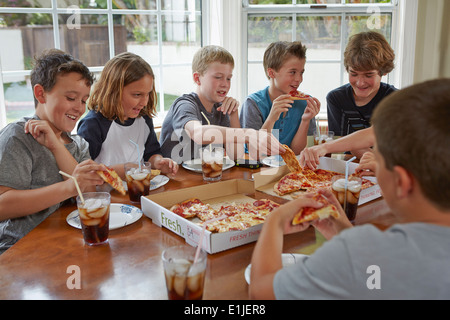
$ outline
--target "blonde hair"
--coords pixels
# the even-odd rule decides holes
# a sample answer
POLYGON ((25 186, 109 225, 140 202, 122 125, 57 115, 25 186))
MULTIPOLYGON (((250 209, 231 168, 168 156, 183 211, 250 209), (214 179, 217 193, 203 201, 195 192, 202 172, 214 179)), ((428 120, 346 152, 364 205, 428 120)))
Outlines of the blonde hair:
MULTIPOLYGON (((125 86, 141 79, 146 75, 151 76, 153 80, 156 78, 151 67, 146 61, 136 54, 126 52, 116 56, 106 63, 99 80, 96 84, 90 97, 88 106, 89 110, 94 110, 101 113, 104 117, 110 120, 118 119, 123 123, 125 119, 122 102, 123 90, 125 86)), ((148 115, 153 118, 156 114, 157 96, 154 81, 153 81, 153 87, 146 107, 141 110, 140 116, 148 115)))
POLYGON ((357 71, 366 71, 377 70, 381 76, 390 73, 394 68, 395 53, 383 35, 374 31, 364 32, 352 36, 349 41, 344 54, 344 65, 347 71, 351 68, 357 71))
POLYGON ((232 55, 225 49, 219 46, 215 46, 211 45, 212 46, 206 46, 197 51, 193 59, 192 65, 192 69, 193 73, 198 73, 202 76, 206 72, 210 64, 215 63, 213 62, 218 62, 222 64, 231 64, 234 69, 234 59, 232 55))
POLYGON ((278 72, 286 61, 291 57, 296 57, 299 59, 306 59, 306 53, 307 49, 301 42, 297 41, 293 42, 279 41, 270 44, 266 50, 264 56, 263 64, 266 75, 270 81, 270 77, 268 71, 269 68, 274 70, 278 72))

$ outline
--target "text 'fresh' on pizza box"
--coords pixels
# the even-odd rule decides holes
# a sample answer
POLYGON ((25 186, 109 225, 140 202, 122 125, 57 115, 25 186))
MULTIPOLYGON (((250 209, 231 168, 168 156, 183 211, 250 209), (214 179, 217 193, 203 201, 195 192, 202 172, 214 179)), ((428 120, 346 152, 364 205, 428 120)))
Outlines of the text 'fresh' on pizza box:
MULTIPOLYGON (((258 197, 260 193, 270 195, 272 199, 277 198, 281 198, 287 200, 291 200, 293 199, 291 195, 279 196, 273 190, 274 185, 283 177, 290 172, 287 166, 283 166, 278 168, 274 168, 262 171, 254 175, 255 189, 258 197)), ((369 188, 365 189, 362 189, 358 205, 362 205, 366 203, 381 197, 381 190, 374 177, 368 177, 366 178, 377 184, 369 188)), ((320 158, 320 163, 318 167, 320 169, 328 170, 340 173, 345 174, 346 162, 342 160, 339 160, 326 157, 320 158)), ((359 164, 353 162, 349 164, 349 175, 353 174, 359 164)))
MULTIPOLYGON (((166 228, 184 238, 189 245, 197 246, 203 228, 195 222, 201 222, 196 218, 188 220, 170 211, 169 208, 176 204, 191 198, 198 198, 204 202, 208 203, 214 207, 224 204, 247 202, 256 201, 249 196, 254 196, 255 191, 253 182, 244 180, 230 180, 167 192, 141 197, 141 207, 144 214, 151 219, 154 224, 166 228)), ((233 231, 221 233, 215 233, 205 230, 203 241, 203 249, 209 253, 215 253, 256 241, 262 228, 262 223, 242 231, 233 231)))

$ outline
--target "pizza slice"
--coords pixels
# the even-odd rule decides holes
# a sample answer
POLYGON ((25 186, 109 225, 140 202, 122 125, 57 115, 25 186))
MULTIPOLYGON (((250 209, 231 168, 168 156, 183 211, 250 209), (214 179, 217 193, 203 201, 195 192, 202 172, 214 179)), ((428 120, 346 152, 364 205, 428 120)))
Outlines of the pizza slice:
POLYGON ((303 223, 312 221, 317 220, 322 220, 330 217, 337 218, 339 217, 339 212, 335 206, 328 202, 329 201, 317 192, 312 199, 325 205, 318 209, 307 207, 302 208, 295 216, 292 222, 292 225, 298 225, 303 223))
POLYGON ((203 203, 200 199, 196 198, 192 198, 176 204, 171 207, 170 211, 184 218, 188 219, 196 217, 200 218, 203 221, 205 221, 216 217, 217 213, 209 204, 203 203))
POLYGON ((285 145, 283 145, 283 146, 286 151, 285 153, 281 155, 284 161, 291 172, 297 172, 302 171, 302 168, 295 154, 289 146, 285 145))
POLYGON ((304 190, 308 191, 314 186, 305 175, 300 172, 291 172, 282 178, 275 184, 273 189, 275 193, 281 196, 295 192, 295 191, 304 190))
POLYGON ((311 95, 305 94, 296 90, 293 90, 289 93, 291 97, 289 98, 292 100, 307 100, 310 96, 311 95))
POLYGON ((104 166, 106 169, 106 171, 102 171, 100 170, 95 172, 103 179, 103 180, 123 195, 127 194, 126 193, 122 180, 114 169, 104 166))

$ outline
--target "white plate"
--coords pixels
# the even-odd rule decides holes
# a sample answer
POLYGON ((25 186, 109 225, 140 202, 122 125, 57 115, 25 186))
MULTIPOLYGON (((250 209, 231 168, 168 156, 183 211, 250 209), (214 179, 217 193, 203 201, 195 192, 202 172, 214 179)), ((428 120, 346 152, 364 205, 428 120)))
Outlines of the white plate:
MULTIPOLYGON (((286 164, 283 159, 280 155, 277 155, 273 156, 267 157, 261 160, 262 163, 267 166, 276 168, 279 167, 286 165, 286 164)), ((297 159, 301 158, 300 157, 298 154, 297 159)))
MULTIPOLYGON (((289 253, 287 254, 282 254, 282 261, 283 267, 285 267, 298 263, 308 256, 303 254, 297 254, 289 253)), ((246 269, 245 272, 245 278, 247 283, 250 284, 250 280, 251 264, 249 264, 246 269)))
MULTIPOLYGON (((142 211, 138 208, 130 205, 124 204, 116 204, 114 203, 110 205, 110 230, 117 229, 131 224, 139 220, 142 216, 142 211)), ((80 218, 79 220, 78 210, 75 210, 68 215, 66 219, 67 223, 73 227, 81 230, 80 218)))
POLYGON ((274 167, 274 168, 283 166, 286 164, 280 155, 275 155, 277 156, 272 156, 264 158, 261 162, 265 165, 270 167, 274 167))
MULTIPOLYGON (((195 160, 191 160, 183 162, 182 166, 186 169, 192 171, 200 173, 202 173, 202 164, 201 159, 193 159, 195 160)), ((235 162, 229 158, 225 157, 224 160, 223 171, 227 170, 235 166, 235 162)))
MULTIPOLYGON (((150 191, 156 190, 157 189, 163 186, 168 183, 170 179, 167 176, 163 175, 159 175, 155 177, 150 181, 150 191)), ((123 181, 123 185, 126 191, 128 191, 126 181, 123 181)))

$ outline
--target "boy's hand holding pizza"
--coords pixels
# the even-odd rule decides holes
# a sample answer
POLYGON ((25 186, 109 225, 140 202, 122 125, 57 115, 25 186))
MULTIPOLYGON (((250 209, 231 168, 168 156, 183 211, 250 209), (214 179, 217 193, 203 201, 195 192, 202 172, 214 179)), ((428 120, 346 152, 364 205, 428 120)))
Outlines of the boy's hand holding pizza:
POLYGON ((270 111, 270 113, 268 117, 269 118, 275 123, 279 118, 282 113, 286 113, 292 108, 293 100, 289 97, 292 97, 288 94, 284 94, 286 95, 281 95, 273 101, 272 107, 270 111))

